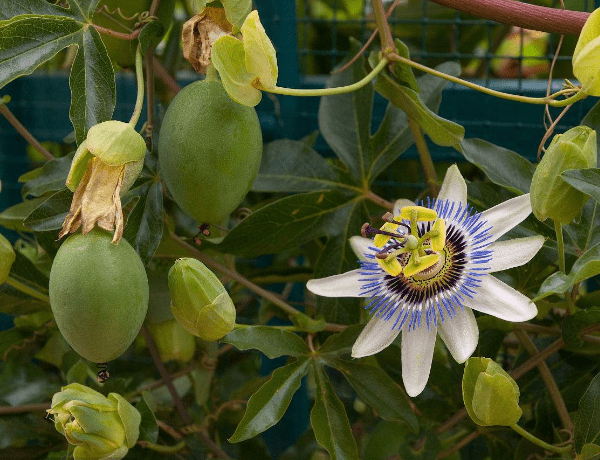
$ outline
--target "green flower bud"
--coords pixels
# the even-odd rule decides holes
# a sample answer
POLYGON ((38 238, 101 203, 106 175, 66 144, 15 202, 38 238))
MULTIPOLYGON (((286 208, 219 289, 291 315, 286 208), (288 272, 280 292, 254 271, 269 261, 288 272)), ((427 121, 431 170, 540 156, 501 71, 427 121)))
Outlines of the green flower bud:
POLYGON ((4 236, 0 234, 0 284, 4 283, 8 279, 11 267, 15 260, 16 256, 12 245, 4 236))
POLYGON ((489 358, 470 358, 466 364, 463 376, 462 389, 465 406, 470 416, 477 425, 488 426, 510 426, 516 424, 522 415, 522 411, 519 405, 519 389, 516 383, 499 365, 489 358))
POLYGON ((596 9, 587 19, 581 32, 575 49, 573 55, 573 73, 582 84, 582 90, 590 95, 596 96, 600 96, 600 68, 598 65, 600 58, 600 9, 596 9))
POLYGON ((206 341, 218 340, 231 331, 235 325, 236 311, 231 299, 221 282, 206 266, 197 260, 190 258, 178 259, 169 272, 169 289, 172 299, 172 312, 177 321, 190 333, 206 341))
POLYGON ((76 446, 73 453, 74 460, 121 460, 127 453, 129 448, 134 446, 139 436, 139 428, 141 420, 141 414, 118 393, 111 393, 106 397, 92 389, 77 383, 73 383, 64 387, 53 396, 51 408, 48 413, 54 415, 54 421, 56 429, 67 438, 68 442, 76 446))
POLYGON ((148 329, 155 343, 162 361, 166 362, 170 360, 175 360, 182 364, 186 363, 193 358, 196 350, 196 344, 194 336, 187 331, 174 319, 170 319, 159 323, 148 323, 148 329))
POLYGON ((588 127, 582 126, 577 126, 562 134, 554 137, 541 162, 537 167, 533 176, 530 192, 533 213, 541 222, 549 218, 557 222, 568 225, 579 214, 589 197, 571 186, 561 178, 561 174, 564 170, 597 167, 597 148, 595 131, 588 127))

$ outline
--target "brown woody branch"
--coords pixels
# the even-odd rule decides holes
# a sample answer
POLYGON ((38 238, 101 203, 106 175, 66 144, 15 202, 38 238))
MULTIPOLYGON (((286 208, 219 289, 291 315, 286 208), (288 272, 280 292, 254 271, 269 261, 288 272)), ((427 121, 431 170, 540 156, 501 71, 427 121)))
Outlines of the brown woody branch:
POLYGON ((530 29, 560 34, 579 35, 589 13, 558 9, 540 6, 509 0, 430 0, 436 3, 472 15, 502 23, 530 29))

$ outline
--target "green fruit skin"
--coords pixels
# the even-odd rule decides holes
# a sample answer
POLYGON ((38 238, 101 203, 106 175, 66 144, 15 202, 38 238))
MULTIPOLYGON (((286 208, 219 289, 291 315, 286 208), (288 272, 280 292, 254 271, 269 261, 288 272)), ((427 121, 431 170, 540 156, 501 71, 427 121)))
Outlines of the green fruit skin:
POLYGON ((74 350, 87 360, 98 363, 108 362, 120 356, 134 340, 143 322, 147 311, 149 292, 147 276, 142 262, 136 252, 127 241, 123 240, 117 245, 111 244, 112 235, 102 230, 95 229, 87 235, 75 234, 69 237, 61 246, 54 260, 50 273, 49 292, 51 307, 59 330, 74 350))
MULTIPOLYGON (((97 7, 93 19, 94 24, 122 33, 129 34, 139 19, 138 17, 128 21, 122 18, 116 11, 114 15, 110 15, 103 6, 106 6, 111 13, 120 8, 121 13, 126 17, 130 18, 137 13, 149 11, 152 0, 101 0, 97 7)), ((135 55, 138 43, 138 40, 126 40, 102 34, 102 40, 111 59, 123 67, 132 67, 135 63, 135 55)), ((173 16, 175 4, 175 0, 162 0, 157 13, 157 17, 164 27, 165 33, 169 28, 173 21, 173 16)), ((152 39, 152 46, 156 46, 160 41, 160 37, 152 39)))
POLYGON ((258 118, 254 108, 241 105, 229 98, 219 80, 203 80, 192 83, 179 92, 169 106, 161 125, 158 149, 161 174, 177 204, 199 223, 220 224, 241 202, 249 190, 259 169, 262 153, 262 135, 258 118))

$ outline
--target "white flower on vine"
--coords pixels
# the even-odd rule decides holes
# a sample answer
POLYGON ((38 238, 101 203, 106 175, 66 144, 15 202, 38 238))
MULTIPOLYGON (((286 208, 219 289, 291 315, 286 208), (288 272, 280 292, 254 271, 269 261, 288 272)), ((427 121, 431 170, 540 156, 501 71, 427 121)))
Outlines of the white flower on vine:
POLYGON ((365 224, 362 237, 352 237, 350 241, 362 267, 343 274, 308 281, 307 288, 315 294, 328 297, 367 297, 366 307, 373 315, 353 346, 352 356, 356 358, 372 355, 389 346, 401 332, 402 377, 408 394, 415 397, 422 392, 428 380, 437 333, 441 337, 455 360, 460 363, 466 361, 476 349, 479 333, 473 309, 507 321, 518 322, 530 320, 537 314, 537 309, 530 299, 489 274, 525 264, 539 251, 544 241, 542 236, 525 237, 500 242, 496 240, 524 220, 532 212, 528 194, 511 199, 479 214, 468 205, 466 184, 457 167, 452 166, 447 173, 438 198, 427 202, 425 206, 416 206, 406 200, 403 207, 384 217, 387 222, 379 230, 365 224), (363 237, 375 234, 375 239, 363 237))

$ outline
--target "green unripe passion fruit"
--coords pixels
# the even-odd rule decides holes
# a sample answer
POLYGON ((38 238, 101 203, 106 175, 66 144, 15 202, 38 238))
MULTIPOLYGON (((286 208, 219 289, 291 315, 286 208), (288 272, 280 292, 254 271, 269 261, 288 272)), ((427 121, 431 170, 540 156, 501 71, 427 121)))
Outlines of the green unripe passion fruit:
POLYGON ((191 83, 178 93, 168 107, 161 126, 158 149, 161 174, 170 192, 179 206, 199 223, 209 223, 218 224, 238 206, 249 190, 258 171, 262 154, 262 136, 259 121, 255 109, 242 105, 229 98, 219 79, 208 79, 191 83))
MULTIPOLYGON (((150 9, 152 0, 103 0, 99 2, 93 17, 93 23, 108 29, 127 34, 131 33, 135 25, 139 20, 139 16, 133 17, 136 13, 141 13, 150 9), (120 8, 121 15, 115 9, 120 8)), ((111 59, 123 67, 132 67, 135 63, 135 54, 139 40, 126 40, 102 34, 102 40, 111 59)), ((176 0, 161 0, 157 15, 166 32, 173 22, 173 14, 176 0)), ((152 39, 152 46, 156 46, 160 41, 160 37, 152 39)))
POLYGON ((61 246, 54 260, 50 273, 49 292, 51 306, 57 326, 64 337, 74 350, 87 360, 98 363, 108 362, 120 356, 134 340, 143 322, 147 311, 149 290, 145 269, 138 255, 128 242, 123 239, 118 245, 111 244, 112 234, 99 229, 95 229, 85 236, 79 233, 71 235, 61 246))

